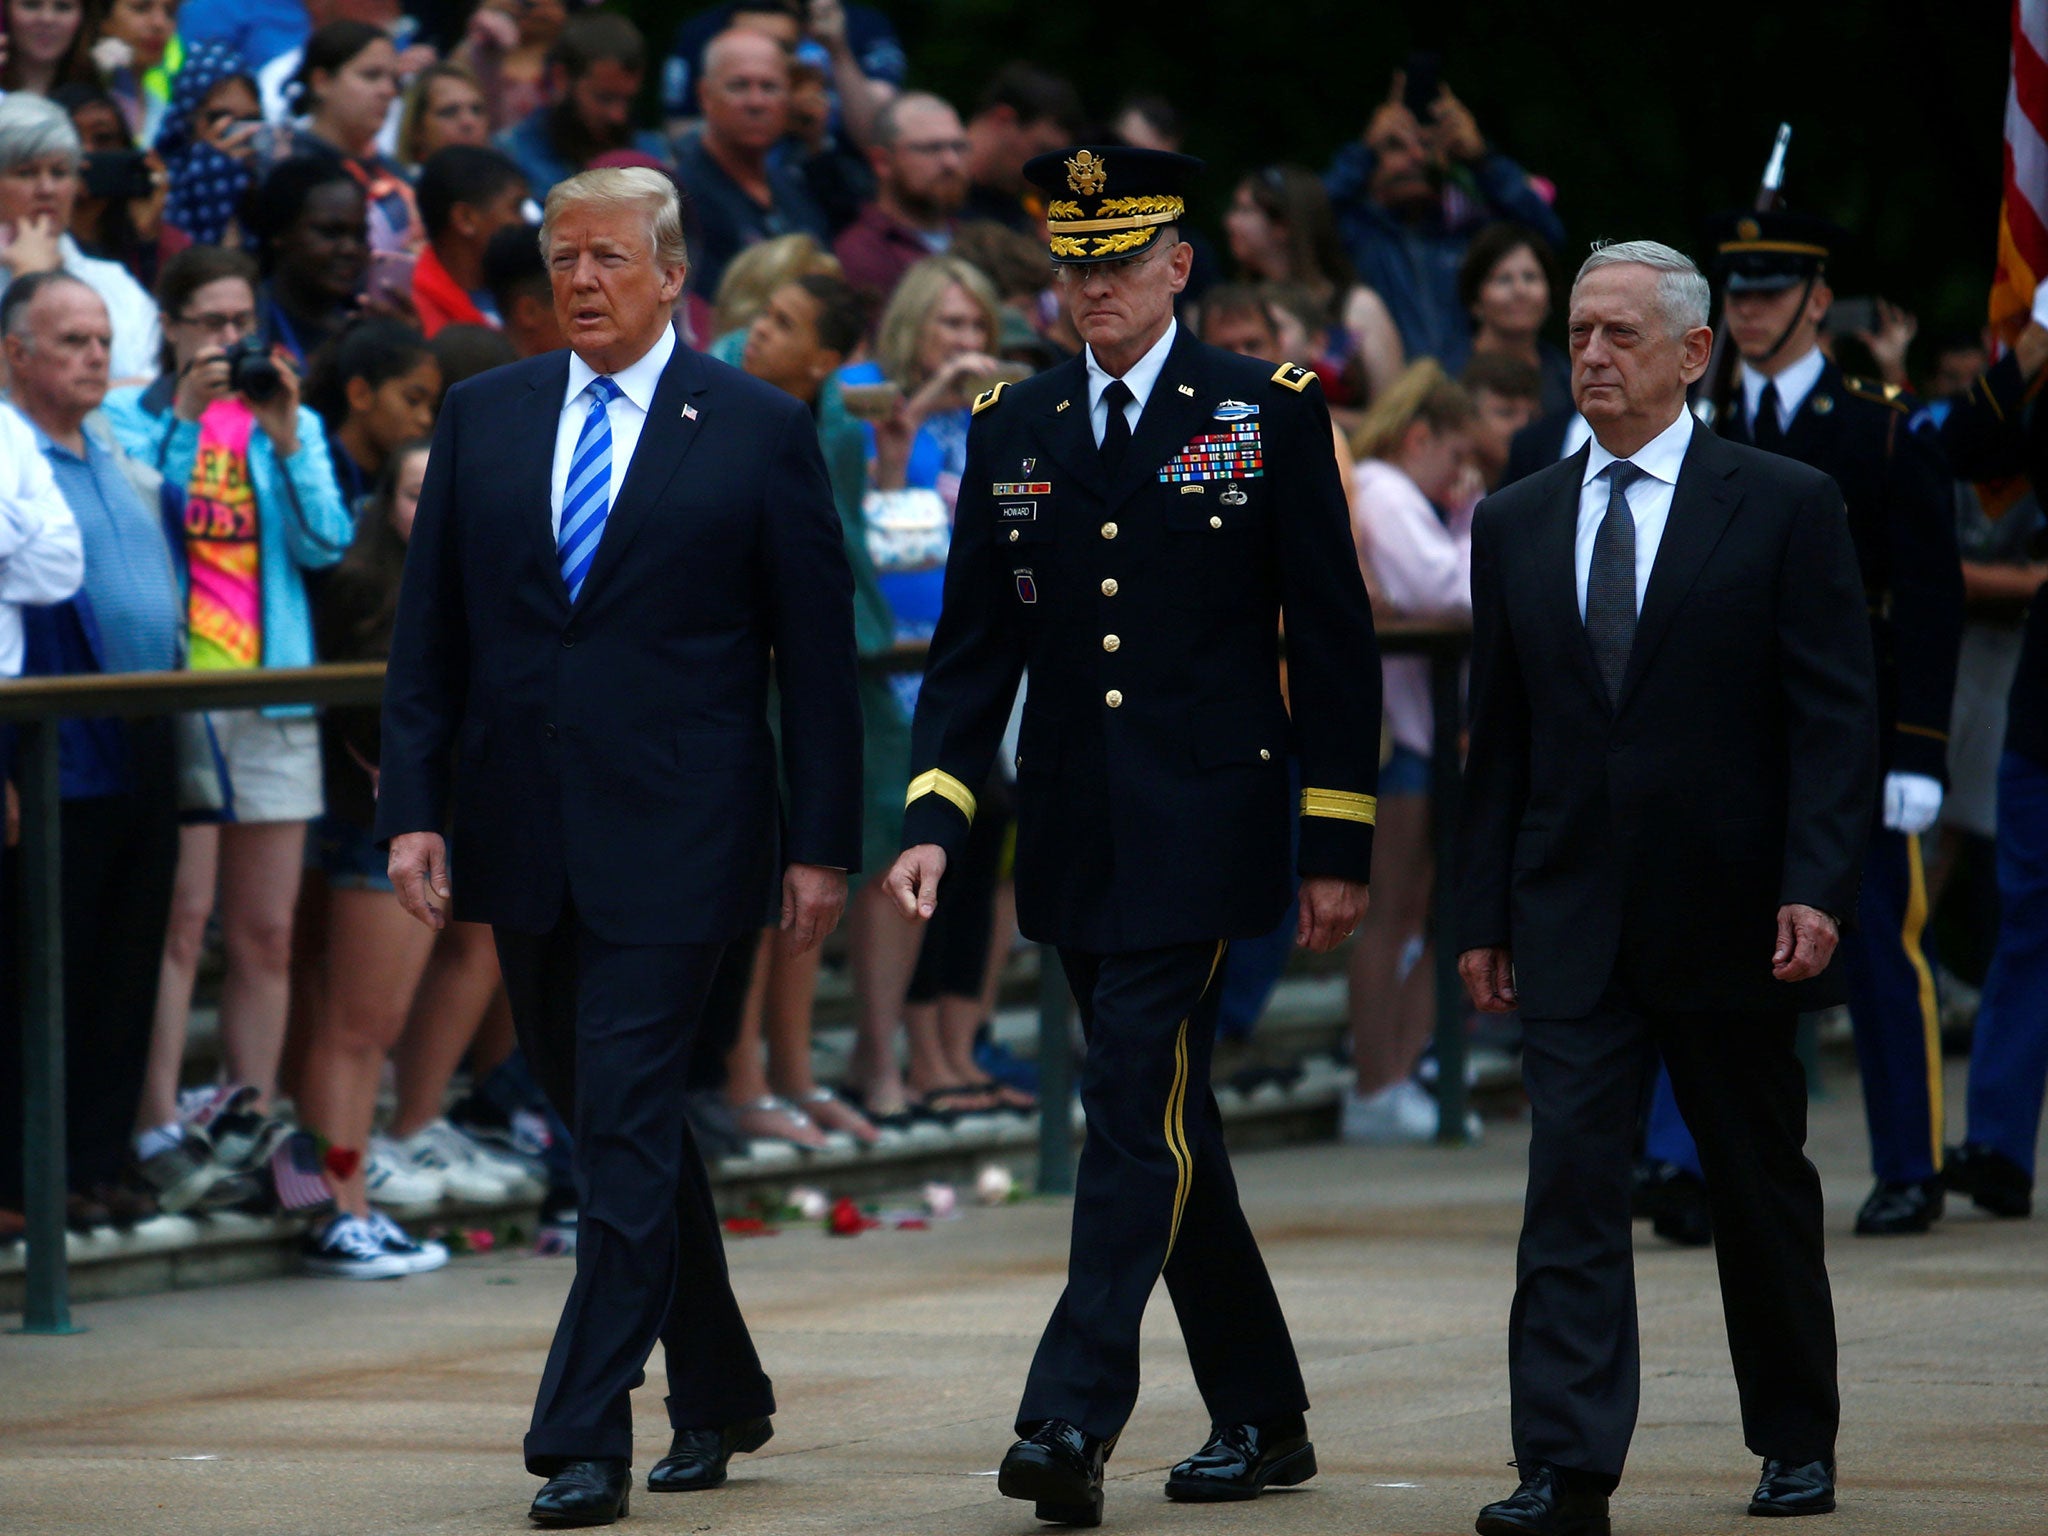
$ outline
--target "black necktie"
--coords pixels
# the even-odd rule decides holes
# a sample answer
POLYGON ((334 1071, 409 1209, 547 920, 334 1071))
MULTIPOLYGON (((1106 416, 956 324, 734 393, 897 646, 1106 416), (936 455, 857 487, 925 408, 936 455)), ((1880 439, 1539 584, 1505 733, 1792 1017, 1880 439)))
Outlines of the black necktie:
POLYGON ((1626 491, 1643 472, 1627 460, 1615 461, 1602 472, 1609 482, 1607 509, 1596 535, 1588 576, 1585 616, 1586 630, 1611 703, 1618 703, 1637 622, 1636 579, 1636 528, 1626 491))
POLYGON ((1779 396, 1774 382, 1767 382, 1759 401, 1752 427, 1753 444, 1760 449, 1775 453, 1784 453, 1784 435, 1781 427, 1779 396))
POLYGON ((1101 397, 1109 409, 1100 445, 1100 454, 1105 470, 1113 475, 1119 467, 1130 444, 1132 435, 1125 408, 1134 398, 1132 391, 1122 379, 1111 380, 1101 397))

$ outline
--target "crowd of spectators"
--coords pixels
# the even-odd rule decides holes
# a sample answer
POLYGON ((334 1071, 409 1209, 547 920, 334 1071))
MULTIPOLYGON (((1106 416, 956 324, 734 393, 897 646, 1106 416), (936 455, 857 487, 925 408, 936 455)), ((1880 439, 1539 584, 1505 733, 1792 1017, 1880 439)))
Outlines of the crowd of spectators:
MULTIPOLYGON (((804 400, 814 411, 856 579, 859 649, 872 658, 931 635, 975 393, 1076 352, 1025 161, 1079 139, 1179 148, 1183 115, 1160 96, 1086 104, 1068 80, 1019 60, 958 102, 917 87, 890 21, 842 0, 737 0, 690 15, 662 58, 624 15, 550 0, 484 0, 473 8, 345 0, 0 0, 0 324, 12 410, 0 409, 0 674, 249 668, 382 658, 439 398, 464 376, 563 346, 534 229, 549 187, 590 166, 656 166, 682 188, 691 256, 682 338, 804 400), (660 121, 635 116, 652 76, 660 121)), ((402 917, 369 833, 379 743, 374 710, 287 708, 63 727, 71 1222, 82 1228, 222 1205, 312 1211, 307 1267, 344 1276, 412 1273, 444 1258, 387 1216, 544 1185, 556 1236, 574 1233, 562 1142, 514 1047, 488 934, 458 924, 437 938, 402 917), (218 950, 219 1081, 186 1085, 187 1028, 197 976, 218 950)), ((1570 433, 1555 189, 1507 156, 1448 86, 1418 114, 1400 79, 1323 171, 1275 163, 1216 193, 1181 318, 1216 345, 1314 369, 1331 404, 1362 570, 1382 617, 1468 618, 1471 508, 1537 433, 1570 433)), ((709 1156, 757 1141, 873 1143, 922 1121, 1031 1110, 1033 1078, 986 1029, 1012 933, 1005 875, 1009 790, 998 772, 940 921, 913 927, 876 888, 900 830, 916 672, 865 679, 867 854, 846 937, 859 1027, 846 1081, 822 1086, 810 1050, 818 962, 768 934, 727 961, 693 1077, 697 1132, 709 1156)), ((1433 1137, 1437 1106, 1416 1080, 1431 1021, 1429 763, 1437 740, 1421 661, 1390 658, 1374 902, 1351 959, 1352 1061, 1345 1134, 1366 1142, 1433 1137)), ((1286 935, 1232 953, 1223 1028, 1249 1030, 1287 957, 1286 935)), ((1983 586, 2008 607, 2040 583, 2025 549, 1987 538, 1983 586)), ((1901 383, 1911 319, 1887 309, 1867 343, 1876 367, 1901 383)), ((0 1136, 0 1240, 20 1228, 19 1138, 0 1136)), ((1949 351, 1937 391, 1966 387, 1982 358, 1949 351)), ((13 1034, 0 1041, 0 1103, 19 1097, 13 1034)))

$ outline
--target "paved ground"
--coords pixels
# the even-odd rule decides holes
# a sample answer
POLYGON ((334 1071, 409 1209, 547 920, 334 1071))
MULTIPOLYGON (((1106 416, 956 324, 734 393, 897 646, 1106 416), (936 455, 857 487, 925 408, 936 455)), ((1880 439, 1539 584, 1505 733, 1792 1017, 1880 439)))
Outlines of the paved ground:
MULTIPOLYGON (((0 1531, 12 1533, 433 1533, 521 1531, 532 1488, 515 1457, 534 1381, 568 1273, 565 1263, 498 1255, 401 1283, 277 1281, 85 1306, 89 1335, 65 1340, 0 1338, 0 1531)), ((1201 1440, 1205 1426, 1164 1301, 1148 1318, 1148 1387, 1111 1469, 1108 1526, 1124 1532, 1465 1532, 1477 1505, 1510 1486, 1503 1337, 1519 1203, 1520 1126, 1494 1123, 1483 1148, 1455 1153, 1298 1148, 1243 1157, 1239 1175, 1293 1325, 1310 1382, 1322 1475, 1306 1489, 1231 1508, 1171 1507, 1159 1495, 1162 1470, 1201 1440)), ((638 1498, 628 1530, 735 1533, 873 1532, 1006 1536, 1037 1530, 1026 1509, 996 1496, 992 1475, 1028 1356, 1062 1276, 1066 1207, 1052 1202, 972 1213, 939 1229, 831 1240, 807 1231, 734 1244, 733 1267, 784 1405, 776 1440, 719 1493, 638 1498)), ((1866 1186, 1858 1109, 1846 1095, 1819 1107, 1814 1151, 1827 1177, 1846 1408, 1843 1510, 1816 1531, 1951 1536, 2048 1531, 2048 1223, 1995 1223, 1961 1212, 1926 1240, 1853 1240, 1847 1227, 1866 1186)), ((1642 1427, 1615 1517, 1618 1533, 1755 1533, 1741 1509, 1756 1466, 1741 1447, 1710 1256, 1664 1248, 1646 1234, 1639 1265, 1646 1373, 1642 1427)), ((657 1386, 638 1402, 641 1468, 666 1448, 657 1386)))

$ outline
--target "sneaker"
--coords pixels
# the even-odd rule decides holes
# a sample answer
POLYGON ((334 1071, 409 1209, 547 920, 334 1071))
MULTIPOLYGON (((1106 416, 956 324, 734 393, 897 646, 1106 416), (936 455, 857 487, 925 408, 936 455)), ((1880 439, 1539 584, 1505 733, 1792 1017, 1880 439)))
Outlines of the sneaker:
POLYGON ((282 1118, 263 1114, 253 1107, 259 1093, 250 1085, 224 1085, 201 1094, 181 1094, 179 1108, 189 1136, 194 1130, 201 1132, 212 1145, 215 1159, 231 1173, 252 1173, 262 1168, 293 1127, 282 1118))
POLYGON ((546 1180, 538 1164, 485 1145, 443 1118, 423 1128, 418 1137, 430 1139, 452 1167, 469 1166, 503 1186, 507 1197, 538 1198, 546 1189, 546 1180))
POLYGON ((508 1115, 487 1099, 473 1093, 451 1108, 448 1119, 452 1127, 475 1143, 525 1162, 538 1162, 546 1157, 554 1141, 546 1115, 535 1109, 520 1108, 508 1115))
POLYGON ((535 1250, 538 1256, 574 1256, 577 1250, 578 1212, 573 1188, 549 1189, 543 1202, 538 1224, 535 1250))
POLYGON ((246 1182, 217 1160, 203 1132, 188 1130, 178 1141, 137 1162, 138 1176, 154 1193, 159 1210, 174 1214, 231 1203, 245 1192, 246 1182))
POLYGON ((373 1137, 364 1168, 367 1195, 373 1202, 399 1210, 430 1210, 439 1204, 445 1192, 445 1180, 437 1170, 411 1165, 395 1155, 392 1145, 383 1137, 373 1137))
POLYGON ((1342 1103, 1341 1140, 1350 1145, 1392 1145, 1431 1142, 1438 1136, 1439 1115, 1436 1101, 1412 1079, 1407 1079, 1372 1094, 1361 1095, 1354 1086, 1346 1089, 1342 1103))
POLYGON ((389 1160, 405 1171, 439 1178, 444 1196, 467 1202, 501 1202, 510 1193, 507 1182, 494 1176, 482 1163, 465 1153, 465 1146, 446 1147, 431 1126, 405 1138, 376 1137, 372 1139, 373 1155, 389 1160))
POLYGON ((368 1280, 398 1278, 414 1272, 407 1258, 390 1250, 366 1220, 341 1212, 321 1227, 307 1231, 301 1245, 301 1267, 306 1273, 322 1277, 368 1280))
POLYGON ((440 1268, 448 1262, 449 1252, 445 1245, 437 1241, 413 1238, 384 1212, 373 1208, 366 1222, 371 1233, 383 1246, 386 1251, 405 1262, 407 1274, 425 1273, 440 1268))

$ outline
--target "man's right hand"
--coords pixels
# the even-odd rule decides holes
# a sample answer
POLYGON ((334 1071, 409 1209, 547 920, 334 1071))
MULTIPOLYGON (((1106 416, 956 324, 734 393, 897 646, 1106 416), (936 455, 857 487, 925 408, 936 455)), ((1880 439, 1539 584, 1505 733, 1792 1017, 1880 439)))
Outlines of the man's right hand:
POLYGON ((439 833, 416 832, 397 835, 391 841, 387 872, 404 910, 436 932, 447 926, 452 896, 445 841, 439 833))
POLYGON ((947 866, 947 855, 939 845, 922 844, 903 851, 885 878, 885 887, 906 917, 915 920, 929 919, 935 911, 939 884, 947 866))
POLYGON ((1513 978, 1512 954, 1509 946, 1497 945, 1471 949, 1459 954, 1458 968, 1473 1005, 1482 1012, 1505 1013, 1515 1009, 1517 998, 1513 978))

